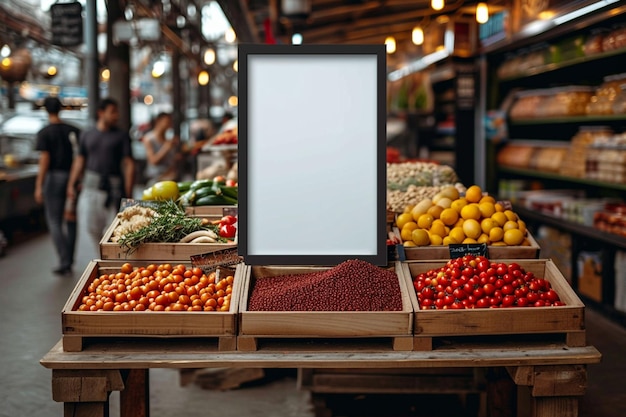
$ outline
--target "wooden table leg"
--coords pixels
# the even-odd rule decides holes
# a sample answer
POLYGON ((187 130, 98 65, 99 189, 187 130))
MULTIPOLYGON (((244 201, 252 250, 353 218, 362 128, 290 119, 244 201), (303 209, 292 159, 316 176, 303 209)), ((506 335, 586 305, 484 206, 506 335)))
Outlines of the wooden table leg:
POLYGON ((149 417, 149 369, 132 369, 124 372, 125 376, 125 389, 120 394, 120 417, 149 417))
POLYGON ((111 391, 125 389, 120 372, 116 370, 52 370, 52 387, 53 401, 64 402, 64 417, 109 417, 109 395, 111 391))
POLYGON ((578 417, 579 398, 585 393, 587 382, 586 367, 582 365, 563 365, 561 366, 533 366, 509 367, 507 370, 516 384, 530 386, 532 398, 531 417, 578 417))

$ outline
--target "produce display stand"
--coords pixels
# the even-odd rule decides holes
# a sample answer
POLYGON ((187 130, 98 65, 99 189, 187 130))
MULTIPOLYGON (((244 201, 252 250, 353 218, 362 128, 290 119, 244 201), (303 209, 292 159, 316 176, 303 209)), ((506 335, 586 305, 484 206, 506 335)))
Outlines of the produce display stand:
MULTIPOLYGON (((578 415, 578 402, 586 388, 586 365, 600 362, 601 355, 593 346, 570 347, 563 344, 532 342, 484 346, 480 344, 454 345, 426 352, 368 351, 361 352, 321 351, 299 351, 215 352, 208 350, 205 344, 192 339, 164 339, 115 345, 101 344, 90 345, 80 352, 65 352, 60 341, 41 359, 41 364, 52 371, 52 400, 64 403, 64 416, 69 417, 103 417, 109 414, 109 393, 120 390, 120 417, 148 417, 149 401, 148 373, 150 368, 166 368, 185 369, 218 367, 247 368, 296 368, 395 369, 504 368, 518 386, 527 386, 531 394, 532 416, 537 417, 574 417, 578 415)), ((501 404, 502 397, 486 395, 487 408, 515 410, 515 402, 501 404)))
POLYGON ((113 346, 125 340, 135 340, 139 338, 202 338, 206 348, 210 347, 216 351, 236 350, 237 320, 238 303, 243 279, 243 271, 240 267, 234 274, 232 301, 229 312, 168 312, 104 311, 90 312, 77 310, 86 289, 92 281, 104 273, 117 273, 120 269, 123 261, 103 261, 99 260, 90 262, 62 310, 63 350, 68 351, 81 351, 91 342, 107 343, 113 346))
POLYGON ((234 205, 208 205, 206 206, 191 206, 185 207, 185 211, 187 215, 192 216, 221 216, 225 215, 230 214, 231 211, 236 210, 238 206, 234 205))
POLYGON ((237 244, 219 243, 146 243, 142 244, 132 252, 127 252, 125 248, 121 247, 119 243, 110 241, 115 229, 119 224, 119 220, 117 217, 105 232, 100 242, 100 256, 102 260, 148 260, 171 261, 188 261, 191 256, 237 247, 237 244))
MULTIPOLYGON (((563 335, 567 346, 586 346, 586 336, 584 318, 584 305, 551 260, 538 260, 502 260, 506 263, 516 262, 524 269, 548 280, 565 304, 564 306, 539 307, 521 307, 490 309, 436 310, 422 310, 419 304, 415 305, 414 350, 431 350, 437 339, 456 336, 533 335, 548 333, 563 335)), ((447 261, 411 261, 401 265, 408 270, 404 274, 411 277, 426 271, 444 266, 447 261)), ((417 298, 411 298, 416 302, 417 298)))
POLYGON ((258 350, 259 340, 280 339, 300 339, 312 343, 312 339, 381 338, 392 350, 412 350, 413 306, 411 299, 412 287, 408 287, 404 271, 399 262, 392 266, 398 276, 402 301, 402 311, 287 311, 283 312, 269 311, 249 311, 247 307, 250 294, 255 281, 259 277, 272 277, 289 274, 301 274, 331 269, 327 267, 310 267, 246 266, 240 303, 238 350, 258 350))

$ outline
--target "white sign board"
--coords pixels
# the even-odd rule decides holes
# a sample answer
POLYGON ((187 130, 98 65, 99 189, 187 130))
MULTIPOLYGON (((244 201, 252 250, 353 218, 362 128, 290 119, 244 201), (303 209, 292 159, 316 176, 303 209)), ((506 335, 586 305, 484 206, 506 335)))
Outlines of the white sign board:
POLYGON ((362 259, 381 265, 386 263, 386 244, 385 83, 385 45, 352 46, 344 45, 240 45, 239 50, 239 251, 248 264, 268 264, 333 265, 347 259, 362 259))

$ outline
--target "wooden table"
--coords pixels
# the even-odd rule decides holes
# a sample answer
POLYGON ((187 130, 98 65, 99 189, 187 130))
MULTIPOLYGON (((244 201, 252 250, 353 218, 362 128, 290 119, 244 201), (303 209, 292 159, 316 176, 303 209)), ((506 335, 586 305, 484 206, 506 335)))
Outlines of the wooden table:
POLYGON ((137 339, 133 341, 119 342, 99 342, 86 346, 82 352, 64 352, 60 341, 40 361, 43 366, 52 370, 52 391, 54 401, 64 402, 64 417, 103 417, 108 415, 108 398, 111 391, 120 391, 120 417, 149 417, 149 397, 148 374, 150 368, 171 368, 186 369, 219 367, 276 368, 478 368, 495 367, 505 369, 517 386, 529 386, 532 397, 531 416, 536 417, 578 417, 578 401, 586 389, 586 365, 600 362, 601 355, 593 346, 569 347, 562 343, 526 342, 487 344, 474 343, 454 344, 428 351, 403 352, 379 349, 365 345, 344 350, 335 347, 325 350, 313 350, 309 347, 268 347, 255 352, 219 352, 210 350, 202 340, 190 339, 137 339))

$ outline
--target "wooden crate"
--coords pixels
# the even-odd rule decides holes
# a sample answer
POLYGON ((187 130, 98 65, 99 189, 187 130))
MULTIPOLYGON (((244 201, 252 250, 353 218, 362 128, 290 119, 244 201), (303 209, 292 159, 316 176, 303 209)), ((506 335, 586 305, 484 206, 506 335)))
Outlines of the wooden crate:
MULTIPOLYGON (((62 311, 63 346, 65 351, 80 351, 88 339, 115 341, 118 339, 139 338, 210 338, 217 342, 218 350, 236 350, 237 318, 238 305, 244 278, 244 266, 238 266, 235 273, 231 301, 230 312, 176 312, 132 311, 128 312, 106 311, 90 312, 78 311, 82 298, 86 293, 87 288, 92 281, 104 273, 118 272, 124 261, 108 261, 96 260, 90 262, 71 294, 62 311)), ((146 266, 137 264, 133 266, 146 266)))
MULTIPOLYGON (((488 250, 489 258, 494 259, 535 259, 539 257, 540 247, 534 237, 528 232, 527 237, 531 246, 488 246, 488 250)), ((446 259, 450 259, 449 248, 446 246, 426 246, 422 247, 405 247, 406 260, 421 260, 446 259)), ((394 232, 400 237, 400 231, 394 227, 394 232)))
MULTIPOLYGON (((552 260, 538 259, 536 260, 500 260, 505 263, 516 262, 527 271, 533 272, 536 276, 546 278, 566 305, 549 307, 520 307, 489 309, 444 310, 421 310, 416 296, 410 299, 415 303, 414 350, 429 350, 433 348, 433 339, 460 336, 524 335, 539 334, 561 334, 565 336, 566 344, 570 346, 585 346, 584 305, 560 272, 552 260)), ((407 285, 413 289, 412 278, 418 274, 445 265, 446 261, 412 261, 401 264, 405 271, 402 275, 410 280, 407 285)))
POLYGON ((217 216, 221 217, 225 215, 225 211, 232 209, 237 209, 238 206, 234 205, 211 205, 207 206, 189 206, 185 208, 186 215, 205 216, 217 216))
POLYGON ((100 242, 100 258, 103 260, 152 260, 156 259, 164 261, 189 261, 190 256, 202 254, 230 248, 235 248, 237 244, 213 243, 147 243, 140 245, 134 252, 129 253, 117 243, 111 241, 111 237, 115 228, 120 223, 117 217, 105 232, 100 242))
MULTIPOLYGON (((260 277, 271 277, 289 274, 301 274, 330 269, 329 267, 303 266, 299 267, 271 266, 246 266, 245 278, 241 294, 239 324, 238 350, 258 350, 258 339, 282 339, 299 340, 305 342, 306 346, 293 347, 299 349, 320 349, 325 348, 347 350, 365 350, 369 347, 361 343, 364 339, 383 340, 383 348, 398 350, 412 350, 413 304, 410 298, 411 288, 407 287, 407 278, 403 276, 404 271, 397 262, 394 267, 398 274, 403 306, 402 311, 334 311, 330 312, 314 311, 248 311, 248 301, 256 279, 260 277), (325 341, 313 347, 316 339, 325 341), (325 345, 327 341, 331 346, 325 345), (333 343, 340 340, 338 344, 333 343)), ((376 344, 376 350, 382 346, 376 344)))

